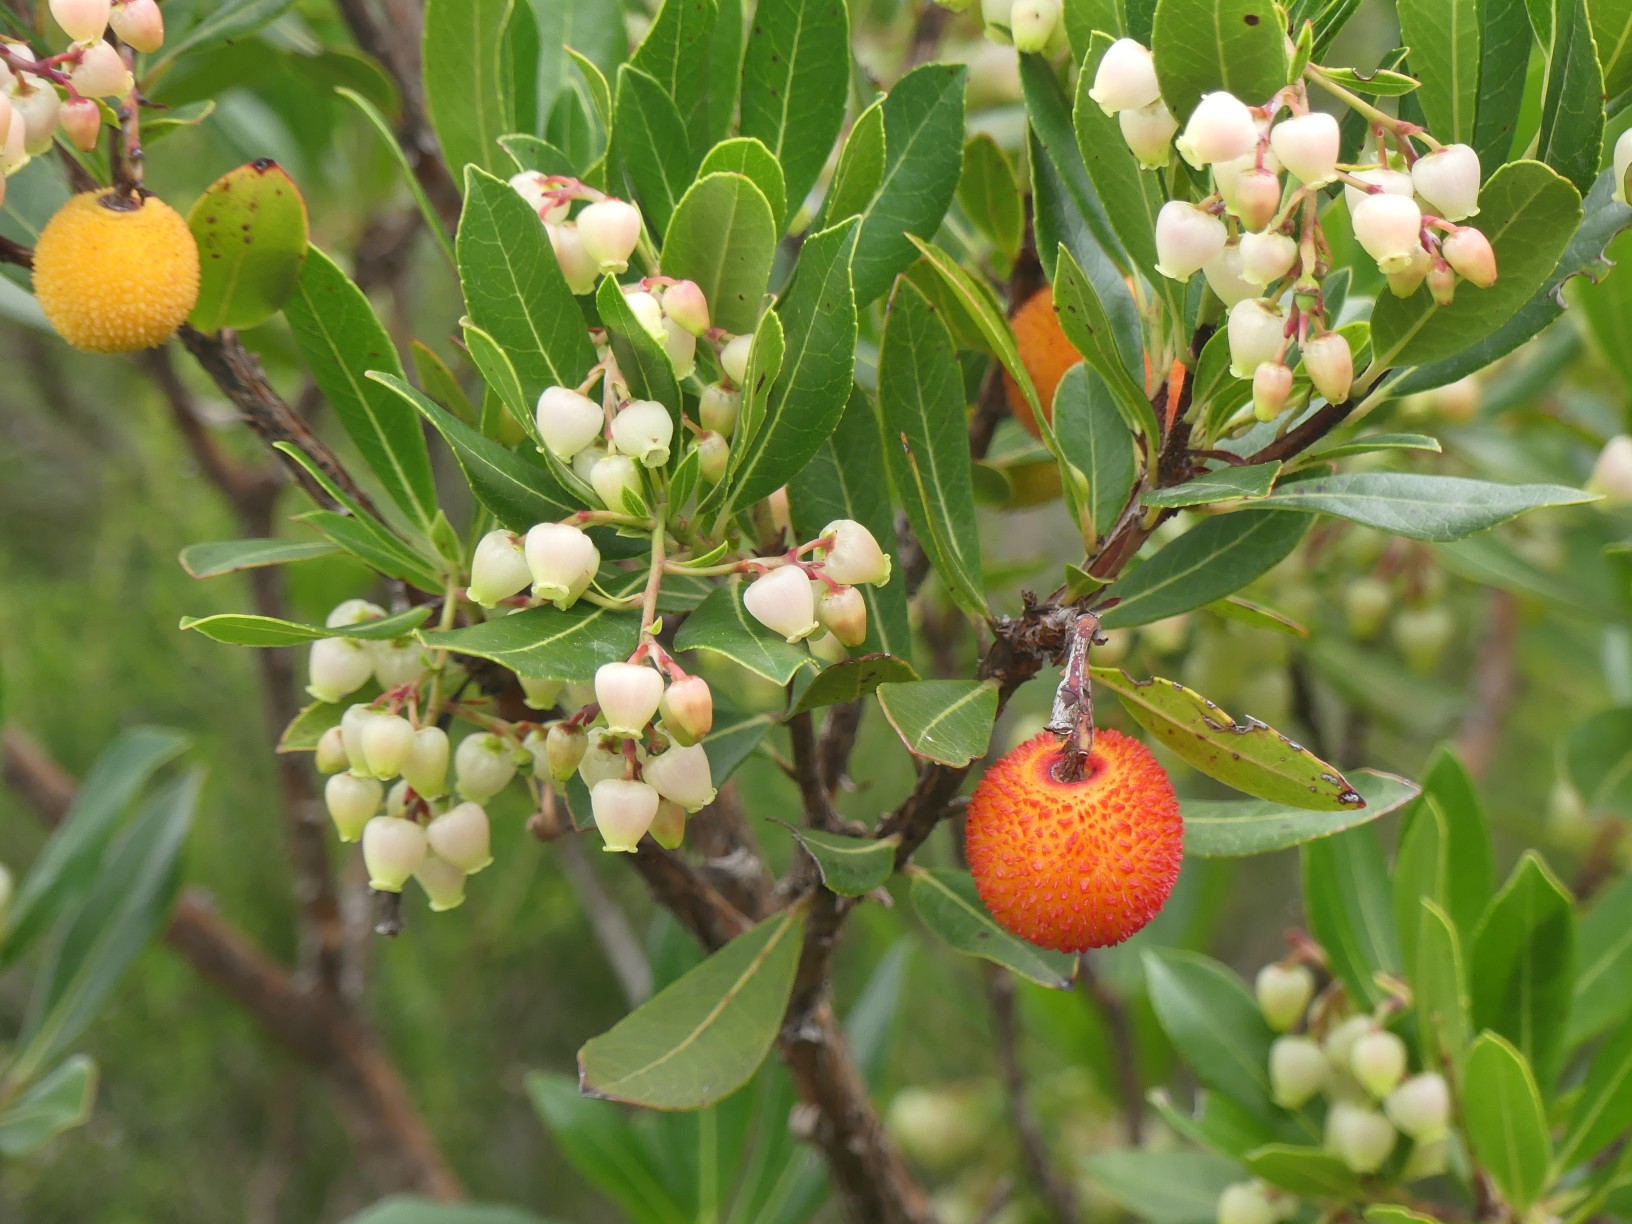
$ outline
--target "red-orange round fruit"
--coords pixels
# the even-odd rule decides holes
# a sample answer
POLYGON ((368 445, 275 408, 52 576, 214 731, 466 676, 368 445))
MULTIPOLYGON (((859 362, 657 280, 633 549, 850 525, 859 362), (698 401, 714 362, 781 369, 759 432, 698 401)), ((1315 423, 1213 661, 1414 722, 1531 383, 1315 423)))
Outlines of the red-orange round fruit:
MULTIPOLYGON (((1026 300, 1011 320, 1020 357, 1033 383, 1045 412, 1051 414, 1055 393, 1066 372, 1083 359, 1061 329, 1054 307, 1051 288, 1045 287, 1026 300)), ((1013 379, 1005 372, 1003 376, 1007 401, 1014 416, 1034 437, 1041 436, 1028 402, 1013 379)))
POLYGON ((982 900, 998 923, 1011 933, 1041 947, 1073 953, 1120 943, 1146 925, 1164 906, 1177 880, 1182 854, 1182 818, 1170 780, 1147 746, 1113 730, 1100 730, 1082 780, 1062 783, 1053 773, 1062 756, 1059 737, 1046 731, 1016 748, 989 769, 971 797, 966 822, 966 854, 982 900))

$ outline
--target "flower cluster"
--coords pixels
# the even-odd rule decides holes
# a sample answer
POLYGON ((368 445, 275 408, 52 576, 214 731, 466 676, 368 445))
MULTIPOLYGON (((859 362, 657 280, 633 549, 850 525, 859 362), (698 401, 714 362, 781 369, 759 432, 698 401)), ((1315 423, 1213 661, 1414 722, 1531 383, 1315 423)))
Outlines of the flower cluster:
POLYGON ((790 643, 809 641, 814 655, 828 662, 846 658, 845 648, 861 645, 867 635, 867 605, 857 585, 886 585, 891 573, 891 562, 869 530, 854 520, 837 520, 827 525, 817 539, 788 553, 785 557, 750 564, 762 571, 743 594, 744 607, 754 618, 790 643))

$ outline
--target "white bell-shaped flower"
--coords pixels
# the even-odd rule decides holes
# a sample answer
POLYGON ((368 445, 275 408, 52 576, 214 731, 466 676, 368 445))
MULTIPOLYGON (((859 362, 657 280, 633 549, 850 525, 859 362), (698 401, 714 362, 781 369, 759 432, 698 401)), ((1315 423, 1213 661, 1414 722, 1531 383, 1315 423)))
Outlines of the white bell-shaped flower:
POLYGON ((1166 166, 1171 158, 1174 137, 1178 129, 1177 120, 1159 98, 1147 106, 1121 110, 1117 116, 1122 137, 1143 169, 1159 169, 1166 166))
POLYGON ((155 0, 126 0, 111 10, 109 20, 115 35, 135 50, 150 54, 160 49, 164 42, 164 26, 162 13, 155 0))
POLYGON ((447 776, 451 755, 451 747, 447 734, 438 726, 425 726, 415 732, 411 748, 401 770, 403 777, 416 793, 428 799, 440 798, 447 790, 447 776))
POLYGON ((1243 275, 1243 253, 1240 244, 1232 244, 1227 246, 1202 269, 1208 285, 1227 308, 1247 299, 1262 296, 1262 285, 1246 280, 1243 275))
POLYGON ((818 598, 816 612, 818 621, 842 643, 849 647, 859 646, 865 641, 867 634, 867 606, 861 592, 856 587, 841 587, 835 590, 824 590, 818 598))
MULTIPOLYGON (((1390 168, 1376 167, 1352 172, 1350 177, 1380 189, 1381 193, 1411 198, 1415 193, 1415 188, 1410 174, 1390 168)), ((1375 194, 1350 184, 1344 184, 1344 196, 1347 208, 1352 218, 1361 201, 1369 194, 1375 194)))
POLYGON ((1496 258, 1491 244, 1482 232, 1476 228, 1463 226, 1446 236, 1441 243, 1441 255, 1458 274, 1477 287, 1488 288, 1496 282, 1497 276, 1496 258))
POLYGON ((699 399, 699 421, 704 429, 716 433, 725 438, 730 438, 734 433, 740 413, 742 397, 740 390, 727 388, 716 382, 705 387, 699 399))
POLYGON ((483 608, 490 608, 515 595, 531 584, 532 576, 520 539, 508 531, 496 530, 485 534, 474 549, 467 595, 483 608))
POLYGON ((337 702, 364 685, 373 675, 373 658, 365 643, 350 638, 324 638, 313 643, 310 651, 308 692, 320 701, 337 702))
POLYGON ((743 593, 744 607, 754 618, 790 643, 798 642, 820 631, 821 627, 815 617, 814 599, 809 581, 802 570, 792 565, 771 570, 753 581, 743 593))
POLYGON ((1177 142, 1179 152, 1192 167, 1200 169, 1212 164, 1242 157, 1254 151, 1259 139, 1258 123, 1245 103, 1226 91, 1217 91, 1202 95, 1177 142))
POLYGON ((623 407, 613 419, 610 436, 613 446, 621 453, 649 468, 661 467, 668 463, 674 431, 673 421, 667 409, 659 402, 647 400, 635 400, 623 407))
POLYGON ((591 790, 591 801, 594 820, 604 840, 604 851, 635 853, 639 842, 650 828, 657 813, 660 796, 654 788, 642 782, 618 778, 608 778, 596 783, 591 790))
POLYGON ((491 864, 490 840, 491 836, 489 819, 484 808, 477 803, 468 801, 459 804, 432 820, 426 828, 426 836, 431 852, 468 874, 475 874, 491 864))
POLYGON ((342 842, 356 842, 362 835, 365 826, 379 810, 384 797, 384 786, 378 780, 358 776, 349 772, 339 772, 327 779, 324 792, 325 804, 342 842))
POLYGON ((370 877, 369 886, 377 892, 399 892, 424 859, 428 850, 424 829, 413 821, 397 817, 379 816, 369 820, 361 835, 364 861, 370 877))
POLYGON ((1325 1147, 1336 1155, 1354 1172, 1362 1174, 1374 1173, 1382 1167, 1396 1144, 1397 1134, 1392 1124, 1378 1111, 1346 1101, 1337 1101, 1331 1105, 1326 1118, 1325 1147))
POLYGON ((1385 274, 1407 270, 1414 260, 1413 252, 1422 248, 1420 233, 1422 224, 1421 212, 1414 200, 1384 192, 1367 195, 1357 206, 1352 219, 1356 239, 1385 274))
POLYGON ((1417 159, 1410 171, 1416 193, 1431 205, 1441 218, 1451 221, 1459 221, 1477 214, 1481 177, 1481 168, 1477 152, 1465 143, 1444 146, 1417 159))
POLYGON ((1280 213, 1283 191, 1278 173, 1266 167, 1260 168, 1255 167, 1244 171, 1235 179, 1235 202, 1233 211, 1247 232, 1262 231, 1272 223, 1280 213))
POLYGON ((1158 214, 1155 229, 1155 238, 1157 257, 1156 271, 1175 280, 1184 281, 1221 254, 1227 242, 1227 230, 1222 220, 1188 202, 1174 200, 1164 204, 1158 214))
POLYGON ((1251 378, 1261 363, 1274 361, 1281 351, 1285 337, 1285 318, 1279 306, 1262 299, 1250 299, 1230 308, 1227 325, 1227 334, 1231 357, 1230 373, 1237 378, 1251 378))
POLYGON ((579 229, 574 223, 546 225, 548 237, 565 281, 573 295, 583 295, 594 291, 598 275, 598 265, 583 244, 579 229))
POLYGON ((367 600, 357 598, 343 601, 330 612, 325 621, 325 628, 350 628, 385 616, 384 609, 367 600))
POLYGON ((1451 1105, 1449 1088, 1445 1078, 1437 1073, 1429 1072, 1406 1079, 1388 1095, 1384 1103, 1384 1112, 1397 1128, 1419 1144, 1438 1142, 1448 1134, 1451 1105))
POLYGON ((657 812, 648 831, 653 840, 662 848, 670 850, 678 849, 683 842, 686 822, 686 810, 671 800, 660 798, 657 812))
POLYGON ((110 20, 110 0, 50 0, 51 15, 72 41, 81 42, 102 38, 110 20))
POLYGON ((1336 180, 1341 137, 1338 120, 1326 112, 1313 111, 1285 119, 1273 126, 1270 135, 1271 146, 1287 171, 1309 188, 1321 187, 1336 180))
POLYGON ((1159 99, 1160 92, 1152 54, 1148 49, 1133 39, 1121 38, 1112 43, 1100 61, 1089 96, 1108 115, 1148 106, 1159 99))
POLYGON ((666 690, 660 702, 659 711, 665 729, 676 742, 682 745, 693 744, 707 736, 713 726, 714 714, 711 688, 702 677, 693 675, 673 681, 666 690))
POLYGON ((433 853, 427 853, 414 870, 413 877, 425 892, 431 911, 440 913, 460 907, 465 899, 466 873, 458 867, 433 853))
POLYGON ((368 775, 381 780, 397 777, 413 747, 414 729, 407 719, 397 715, 380 712, 365 721, 361 731, 361 749, 368 775))
POLYGON ((508 785, 517 772, 517 765, 510 745, 497 734, 483 732, 470 735, 460 742, 454 756, 454 765, 457 791, 465 799, 483 805, 508 785))
POLYGON ((834 581, 844 585, 887 585, 891 575, 891 561, 869 529, 854 520, 842 519, 829 522, 819 535, 833 538, 833 543, 822 551, 822 567, 825 574, 834 581))
POLYGON ((371 643, 374 678, 383 692, 408 685, 417 685, 428 672, 428 664, 423 648, 417 639, 406 637, 398 639, 371 643))
POLYGON ((1301 349, 1304 368, 1317 392, 1333 404, 1340 404, 1348 400, 1354 377, 1354 369, 1352 349, 1347 339, 1334 330, 1305 340, 1301 349))
POLYGON ((662 304, 666 316, 695 337, 700 337, 706 333, 711 325, 710 308, 701 287, 691 280, 679 280, 663 289, 662 304))
POLYGON ((643 664, 612 662, 600 666, 595 675, 594 686, 597 701, 611 733, 628 736, 639 736, 657 712, 664 693, 664 677, 654 668, 643 664))
POLYGON ((601 405, 572 389, 557 386, 548 388, 542 393, 537 403, 535 418, 540 437, 550 451, 564 461, 569 461, 598 438, 605 424, 605 414, 601 405))
POLYGON ((643 507, 645 503, 644 491, 639 468, 634 460, 624 454, 607 454, 596 459, 588 474, 588 482, 607 509, 620 513, 630 512, 631 504, 643 507))
POLYGON ((584 251, 596 262, 599 272, 604 275, 619 274, 627 269, 629 260, 639 243, 642 224, 641 214, 635 206, 625 201, 609 198, 587 205, 575 219, 584 251))
POLYGON ((1267 422, 1276 419, 1285 408, 1294 384, 1293 372, 1285 365, 1275 361, 1264 361, 1254 371, 1252 383, 1254 414, 1258 420, 1267 422))
POLYGON ((716 793, 712 780, 710 763, 705 749, 700 745, 684 746, 674 745, 664 752, 649 758, 642 769, 642 778, 662 796, 678 804, 689 812, 696 812, 714 800, 716 793))
POLYGON ((696 360, 697 337, 683 327, 670 316, 663 320, 664 337, 663 346, 677 378, 686 380, 695 372, 696 360))
POLYGON ((1245 233, 1240 239, 1240 275, 1243 280, 1261 289, 1289 274, 1298 258, 1298 243, 1290 236, 1275 232, 1245 233))
POLYGON ((1596 459, 1592 473, 1585 487, 1590 491, 1600 494, 1612 501, 1632 501, 1632 436, 1620 434, 1610 438, 1596 459))
POLYGON ((1046 49, 1054 36, 1062 18, 1062 0, 1015 0, 1010 15, 1010 32, 1016 50, 1022 53, 1041 53, 1046 49))
POLYGON ((552 602, 556 607, 564 610, 576 603, 592 581, 600 565, 600 555, 594 543, 584 531, 570 524, 547 523, 535 525, 527 534, 524 547, 535 597, 552 602))
POLYGON ((721 348, 719 357, 722 368, 726 376, 736 387, 741 388, 746 381, 748 364, 752 346, 752 335, 741 335, 733 338, 721 348))
POLYGON ((654 295, 644 290, 628 289, 624 291, 624 301, 642 330, 654 341, 661 344, 665 338, 662 307, 654 295))

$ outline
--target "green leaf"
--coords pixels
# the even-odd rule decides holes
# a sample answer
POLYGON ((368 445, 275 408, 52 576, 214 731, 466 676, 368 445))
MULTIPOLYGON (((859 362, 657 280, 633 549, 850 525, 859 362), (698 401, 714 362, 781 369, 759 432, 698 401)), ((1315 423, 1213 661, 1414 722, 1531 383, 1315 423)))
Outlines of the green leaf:
POLYGON ((855 837, 790 826, 789 831, 817 865, 824 887, 841 896, 862 897, 883 886, 894 872, 896 841, 855 837))
POLYGON ((1370 1224, 1440 1224, 1435 1217, 1422 1214, 1394 1204, 1375 1204, 1365 1209, 1363 1218, 1370 1224))
POLYGON ((897 82, 883 103, 884 163, 879 185, 863 213, 852 269, 857 306, 862 308, 879 298, 917 255, 910 237, 930 238, 939 227, 953 199, 961 173, 967 70, 963 65, 929 64, 918 67, 897 82))
POLYGON ((1247 509, 1208 519, 1176 539, 1108 588, 1121 601, 1104 614, 1101 621, 1108 629, 1146 624, 1209 604, 1232 593, 1280 563, 1296 547, 1308 530, 1307 521, 1269 510, 1247 509))
POLYGON ((372 370, 402 378, 405 374, 395 347, 365 295, 322 250, 314 247, 308 254, 296 293, 283 307, 298 347, 319 388, 379 483, 419 531, 428 535, 438 509, 435 485, 422 428, 411 408, 390 391, 367 377, 372 370))
POLYGON ((395 163, 402 178, 407 184, 425 223, 427 231, 433 236, 451 266, 456 266, 456 258, 453 246, 441 217, 415 172, 400 144, 390 123, 373 102, 357 91, 344 87, 335 89, 336 94, 348 101, 360 111, 382 140, 395 163))
POLYGON ((974 617, 987 617, 966 425, 966 400, 954 342, 943 321, 916 288, 903 281, 893 294, 885 324, 879 359, 879 397, 884 429, 884 450, 895 489, 922 547, 958 605, 974 617))
POLYGON ((1361 1180, 1337 1155, 1315 1148, 1273 1143, 1251 1151, 1243 1158, 1247 1169, 1261 1180, 1303 1197, 1353 1199, 1362 1196, 1361 1180))
POLYGON ((1592 32, 1603 74, 1606 93, 1613 97, 1632 87, 1632 0, 1594 0, 1588 7, 1592 32))
POLYGON ((614 278, 605 277, 595 295, 602 323, 610 333, 610 342, 620 372, 628 382, 631 397, 658 402, 667 408, 677 436, 685 436, 681 420, 682 396, 674 366, 664 346, 648 333, 629 307, 621 286, 614 278))
POLYGON ((1571 1110, 1565 1135, 1560 1141, 1554 1166, 1558 1172, 1563 1172, 1606 1148, 1632 1126, 1632 1021, 1623 1025, 1605 1041, 1596 1054, 1584 1078, 1581 1094, 1571 1110))
POLYGON ((499 137, 516 129, 513 100, 506 95, 503 35, 516 0, 426 0, 422 44, 422 77, 426 108, 445 159, 457 181, 468 163, 499 174, 505 157, 497 142, 499 137))
POLYGON ((181 566, 189 576, 200 580, 250 569, 274 566, 335 555, 339 550, 331 544, 273 539, 255 539, 209 542, 191 545, 182 550, 179 559, 181 566))
POLYGON ((205 190, 189 213, 188 225, 198 245, 201 271, 198 299, 188 321, 204 332, 255 327, 271 318, 294 293, 308 249, 308 221, 305 201, 292 179, 276 162, 262 158, 227 173, 205 190))
POLYGON ((611 142, 611 155, 623 165, 647 222, 654 232, 662 232, 690 181, 694 163, 685 121, 661 85, 650 76, 627 63, 618 70, 615 110, 611 142))
POLYGON ((1632 1017, 1632 877, 1624 877, 1607 889, 1589 908, 1580 922, 1578 933, 1578 973, 1574 986, 1574 1000, 1570 1009, 1567 1042, 1572 1047, 1632 1017))
POLYGON ((1309 457, 1326 460, 1392 450, 1411 450, 1441 453, 1443 448, 1437 439, 1425 435, 1404 433, 1388 433, 1362 436, 1316 447, 1309 452, 1309 457))
POLYGON ((244 38, 278 18, 292 6, 293 0, 241 0, 234 4, 200 6, 201 18, 183 31, 173 32, 163 49, 163 55, 147 65, 146 74, 156 78, 159 70, 189 52, 233 39, 244 38))
POLYGON ((1410 63, 1414 76, 1422 83, 1417 98, 1431 130, 1445 143, 1473 143, 1479 98, 1482 21, 1481 10, 1489 0, 1396 0, 1402 43, 1411 49, 1410 63))
POLYGON ((772 727, 777 726, 777 720, 769 714, 749 714, 717 708, 714 727, 701 743, 705 746, 711 767, 711 780, 716 787, 721 786, 761 743, 772 727))
POLYGON ((965 144, 962 172, 955 196, 968 219, 992 241, 998 251, 1011 260, 1018 256, 1024 236, 1023 195, 1016 172, 1008 156, 989 134, 979 132, 965 144))
POLYGON ((523 434, 536 440, 535 397, 529 397, 522 384, 520 376, 509 356, 493 337, 466 317, 460 320, 467 350, 488 389, 506 411, 515 427, 513 434, 506 431, 505 426, 489 424, 487 428, 497 436, 511 436, 523 434))
POLYGON ((1240 857, 1273 852, 1336 834, 1391 813, 1413 800, 1421 791, 1416 784, 1394 775, 1362 769, 1351 776, 1355 787, 1365 801, 1365 808, 1330 812, 1315 812, 1257 800, 1189 800, 1182 803, 1185 854, 1199 857, 1240 857))
POLYGON ((1484 531, 1531 510, 1586 503, 1596 499, 1594 494, 1555 485, 1506 485, 1458 477, 1388 472, 1342 472, 1281 485, 1265 503, 1269 507, 1332 515, 1407 538, 1435 542, 1455 540, 1484 531))
POLYGON ((715 173, 698 180, 683 195, 665 232, 661 261, 665 275, 696 281, 709 302, 713 324, 735 334, 752 333, 757 322, 775 254, 779 227, 768 200, 752 180, 741 174, 715 173))
POLYGON ((1535 156, 1575 184, 1583 194, 1589 189, 1599 170, 1605 114, 1604 79, 1599 63, 1586 0, 1526 0, 1535 30, 1544 77, 1541 123, 1535 156))
POLYGON ((1301 638, 1309 638, 1309 630, 1302 624, 1271 608, 1248 601, 1237 596, 1230 596, 1206 606, 1206 611, 1222 619, 1246 625, 1256 629, 1283 635, 1301 638))
POLYGON ((760 141, 750 138, 738 137, 721 142, 707 153, 697 171, 696 177, 701 178, 714 173, 734 173, 751 179, 765 196, 779 224, 785 222, 788 208, 787 187, 783 170, 772 153, 760 141))
MULTIPOLYGON (((675 103, 697 142, 705 141, 710 123, 710 92, 718 88, 711 72, 711 42, 721 15, 717 0, 665 0, 645 38, 632 57, 631 63, 654 78, 675 103)), ((734 98, 737 84, 733 76, 728 86, 734 98)))
POLYGON ((294 517, 296 521, 313 528, 333 544, 389 577, 400 579, 424 591, 440 594, 446 584, 439 568, 426 561, 373 519, 357 515, 328 511, 311 511, 294 517))
POLYGON ((811 657, 803 647, 790 644, 749 615, 742 602, 743 582, 734 580, 715 590, 684 622, 674 640, 675 651, 701 650, 721 655, 778 686, 785 686, 801 668, 811 663, 811 657))
POLYGON ((1405 300, 1386 293, 1379 299, 1372 316, 1372 340, 1379 368, 1424 364, 1451 358, 1505 324, 1545 283, 1558 265, 1582 216, 1578 192, 1569 182, 1538 162, 1522 161, 1501 166, 1485 184, 1480 197, 1480 226, 1494 249, 1500 278, 1487 290, 1465 283, 1459 284, 1453 305, 1440 309, 1425 286, 1405 300))
MULTIPOLYGON (((1445 861, 1455 865, 1445 879, 1445 891, 1440 902, 1463 939, 1471 939, 1496 889, 1490 834, 1472 779, 1449 747, 1442 746, 1434 752, 1420 778, 1426 798, 1431 798, 1443 819, 1448 848, 1445 861)), ((1408 815, 1403 825, 1407 832, 1416 815, 1408 815)))
POLYGON ((85 1124, 90 1118, 96 1094, 98 1075, 96 1064, 89 1056, 81 1054, 68 1059, 0 1108, 0 1155, 12 1158, 24 1157, 38 1150, 62 1133, 85 1124))
POLYGON ((825 667, 803 690, 789 712, 790 716, 811 711, 828 706, 850 702, 870 694, 883 683, 907 683, 919 680, 917 673, 906 660, 887 654, 869 654, 825 667))
POLYGON ((1118 338, 1128 333, 1125 326, 1119 327, 1111 312, 1119 303, 1107 305, 1064 244, 1058 250, 1054 287, 1054 304, 1064 335, 1105 380, 1130 430, 1148 440, 1160 437, 1160 430, 1152 407, 1134 370, 1142 366, 1142 353, 1135 346, 1123 347, 1118 338))
POLYGON ((1517 1213, 1522 1215, 1546 1189, 1551 1147, 1543 1102, 1533 1073, 1523 1054, 1496 1033, 1485 1032, 1473 1043, 1466 1060, 1462 1104, 1463 1121, 1471 1151, 1517 1213))
POLYGON ((281 647, 335 637, 374 641, 397 638, 411 632, 428 618, 431 608, 419 606, 391 615, 340 628, 311 625, 270 617, 246 614, 219 614, 201 618, 183 617, 179 628, 196 630, 213 640, 227 644, 252 647, 281 647))
POLYGON ((1408 964, 1416 958, 1422 901, 1429 900, 1446 907, 1450 875, 1449 834, 1446 817, 1432 796, 1426 796, 1403 823, 1395 862, 1393 884, 1393 906, 1403 954, 1408 964))
POLYGON ((1418 90, 1422 83, 1414 77, 1384 68, 1368 71, 1351 68, 1323 68, 1323 76, 1335 83, 1354 92, 1376 96, 1401 96, 1418 90))
POLYGON ((957 767, 966 766, 986 752, 997 711, 997 686, 991 681, 929 680, 883 683, 876 690, 879 703, 892 727, 913 755, 957 767))
POLYGON ((755 11, 742 69, 740 134, 759 139, 779 161, 786 177, 787 198, 796 212, 824 167, 844 120, 850 77, 849 12, 843 0, 761 0, 755 11))
POLYGON ((911 872, 910 900, 920 920, 949 946, 966 955, 988 960, 1040 985, 1057 990, 1069 989, 1076 973, 1077 959, 1073 956, 1037 948, 1005 932, 992 919, 981 902, 973 878, 966 871, 914 868, 911 872))
POLYGON ((753 434, 751 451, 733 477, 732 503, 746 504, 768 496, 809 463, 840 422, 853 386, 857 317, 849 267, 857 233, 857 223, 848 221, 806 240, 792 282, 776 310, 788 343, 768 397, 765 415, 753 434))
MULTIPOLYGON (((843 517, 862 523, 887 550, 895 538, 894 517, 889 494, 889 483, 876 415, 860 388, 852 388, 849 402, 835 431, 820 447, 811 461, 788 481, 793 524, 801 539, 816 538, 827 524, 843 517)), ((892 655, 910 665, 912 647, 905 582, 893 581, 882 586, 870 585, 859 588, 867 605, 868 625, 863 650, 892 655)))
POLYGON ((581 602, 564 611, 549 607, 534 608, 480 624, 443 632, 428 632, 420 635, 428 647, 489 659, 508 668, 524 678, 590 683, 600 665, 625 659, 633 652, 639 637, 639 616, 633 612, 615 611, 581 602))
POLYGON ((767 919, 740 935, 578 1052, 581 1089, 586 1095, 659 1109, 699 1109, 723 1099, 745 1084, 762 1063, 778 1031, 799 959, 804 910, 795 908, 767 919))
POLYGON ((1532 46, 1532 33, 1524 5, 1496 0, 1480 0, 1480 75, 1478 109, 1473 144, 1483 166, 1499 165, 1511 156, 1525 91, 1532 46))
POLYGON ((1541 1080, 1550 1085, 1556 1074, 1574 981, 1575 937, 1573 899, 1534 851, 1525 855, 1491 905, 1473 941, 1469 967, 1473 1023, 1476 1030, 1489 1029, 1515 1043, 1541 1080))
POLYGON ((289 753, 307 751, 315 751, 323 735, 332 728, 339 726, 346 707, 344 703, 315 701, 302 709, 287 725, 281 735, 276 748, 277 753, 289 753))
POLYGON ((1453 1079, 1471 1035, 1471 1011, 1462 941, 1450 917, 1430 899, 1421 900, 1415 960, 1410 976, 1423 1067, 1450 1069, 1453 1079))
POLYGON ((1309 931, 1328 953, 1333 974, 1343 981, 1353 999, 1370 1008, 1382 1002, 1386 994, 1374 979, 1378 972, 1398 974, 1402 966, 1385 860, 1374 830, 1362 827, 1340 836, 1307 844, 1301 849, 1304 899, 1309 931))
POLYGON ((1147 491, 1142 498, 1143 505, 1162 507, 1183 507, 1265 497, 1270 493, 1281 467, 1279 461, 1254 465, 1227 466, 1203 473, 1179 485, 1147 491))
POLYGON ((1251 105, 1260 105, 1287 82, 1288 68, 1285 31, 1275 6, 1267 0, 1157 0, 1151 44, 1164 102, 1182 125, 1203 93, 1226 89, 1251 105))
POLYGON ((463 1202, 452 1204, 409 1195, 393 1195, 348 1219, 345 1224, 552 1224, 551 1220, 516 1207, 463 1202))
POLYGON ((1239 1163, 1203 1152, 1130 1149, 1095 1153, 1085 1159, 1088 1172, 1098 1187, 1128 1210, 1151 1224, 1198 1224, 1216 1217, 1218 1199, 1226 1188, 1242 1179, 1239 1163))
POLYGON ((849 217, 863 215, 882 182, 885 165, 885 132, 884 99, 882 95, 865 109, 853 124, 842 148, 822 211, 823 224, 832 225, 849 217))
POLYGON ((1083 537, 1097 541, 1110 532, 1126 505, 1138 471, 1134 439, 1102 377, 1084 362, 1067 371, 1054 394, 1053 415, 1059 444, 1066 458, 1086 480, 1087 488, 1082 507, 1088 519, 1083 537))
POLYGON ((1611 816, 1622 818, 1632 817, 1632 706, 1600 711, 1568 733, 1562 745, 1564 768, 1570 783, 1578 793, 1588 814, 1595 817, 1611 816))
POLYGON ((1150 1003, 1164 1032, 1199 1080, 1260 1117, 1270 1119, 1283 1116, 1272 1100, 1267 1068, 1272 1035, 1250 991, 1233 972, 1212 959, 1196 953, 1174 949, 1146 949, 1142 957, 1150 1003))

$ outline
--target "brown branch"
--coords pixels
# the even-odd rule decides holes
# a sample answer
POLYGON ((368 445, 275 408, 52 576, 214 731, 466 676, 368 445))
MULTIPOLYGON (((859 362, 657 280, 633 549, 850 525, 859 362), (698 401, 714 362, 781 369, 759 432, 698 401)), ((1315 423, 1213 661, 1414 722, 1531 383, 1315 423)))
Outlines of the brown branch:
POLYGON ((824 779, 811 714, 807 712, 796 715, 788 721, 794 767, 794 780, 800 789, 807 824, 816 829, 831 832, 839 831, 841 821, 833 807, 829 789, 824 779))
POLYGON ((0 262, 29 269, 33 269, 34 255, 33 249, 27 246, 6 238, 0 237, 0 262))
POLYGON ((750 919, 734 906, 682 856, 659 847, 648 838, 641 842, 634 857, 634 865, 643 877, 656 900, 671 911, 704 947, 712 951, 722 946, 751 925, 750 919))
POLYGON ((1049 1219, 1059 1224, 1075 1224, 1081 1218, 1072 1186, 1055 1168, 1040 1122, 1031 1107, 1026 1079, 1020 1056, 1021 1031, 1016 1006, 1014 981, 1008 970, 995 966, 985 966, 985 983, 992 1019, 993 1039, 1010 1114, 1027 1174, 1035 1190, 1048 1208, 1049 1219))
POLYGON ((1078 981, 1080 988, 1096 1009, 1107 1028, 1128 1143, 1132 1146, 1140 1146, 1144 1140, 1146 1100, 1140 1076, 1137 1046, 1131 1019, 1125 1002, 1098 973, 1089 954, 1083 954, 1078 961, 1078 981))
POLYGON ((1474 671, 1470 705, 1457 738, 1457 754, 1476 781, 1484 776, 1498 751, 1507 717, 1518 695, 1517 644, 1521 618, 1519 601, 1510 591, 1492 590, 1489 600, 1489 621, 1474 671))

